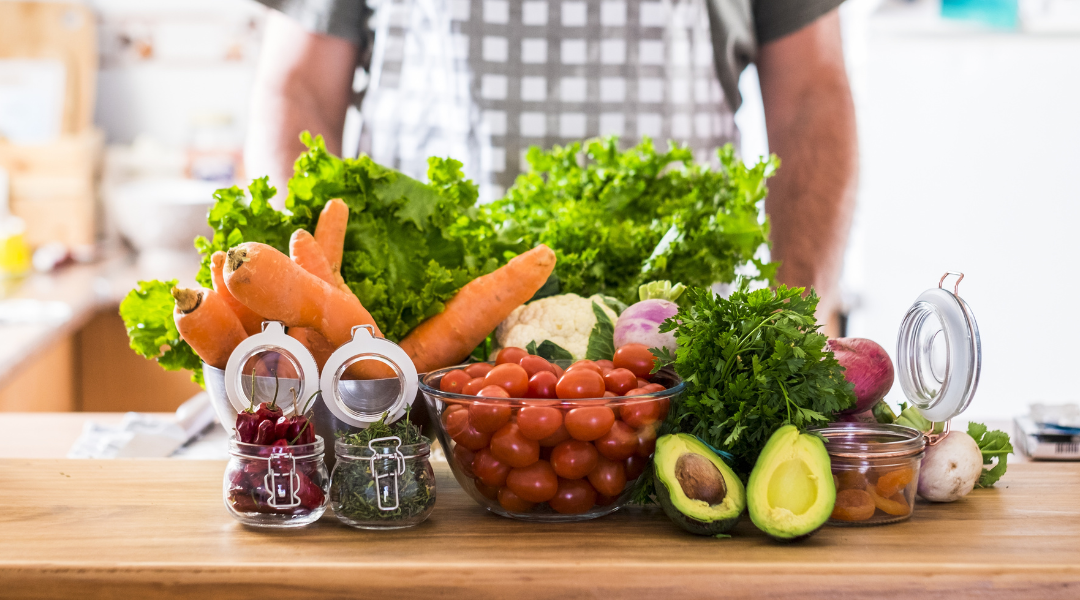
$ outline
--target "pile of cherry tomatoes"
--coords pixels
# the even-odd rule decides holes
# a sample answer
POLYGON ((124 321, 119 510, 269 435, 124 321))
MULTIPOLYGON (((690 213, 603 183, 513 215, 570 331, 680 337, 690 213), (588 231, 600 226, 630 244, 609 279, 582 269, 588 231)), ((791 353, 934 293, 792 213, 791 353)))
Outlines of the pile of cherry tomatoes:
POLYGON ((612 505, 626 487, 641 475, 655 447, 656 431, 669 409, 668 397, 629 398, 663 391, 666 386, 650 382, 654 358, 643 344, 631 344, 618 348, 612 361, 579 360, 565 369, 519 348, 505 348, 498 354, 495 365, 479 363, 445 373, 440 383, 441 391, 481 397, 474 402, 450 403, 440 416, 445 430, 454 442, 452 454, 459 471, 471 478, 478 492, 511 513, 527 513, 546 503, 555 513, 581 514, 596 506, 612 505), (503 399, 522 399, 511 403, 503 399))

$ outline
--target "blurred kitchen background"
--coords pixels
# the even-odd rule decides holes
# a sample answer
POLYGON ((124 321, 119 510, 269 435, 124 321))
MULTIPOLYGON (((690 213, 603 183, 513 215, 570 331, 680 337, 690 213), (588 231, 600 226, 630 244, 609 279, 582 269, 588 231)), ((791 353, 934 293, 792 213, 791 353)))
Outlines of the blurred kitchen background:
MULTIPOLYGON (((203 231, 213 189, 261 175, 244 173, 242 155, 248 105, 265 12, 251 0, 94 0, 80 4, 0 2, 0 139, 0 264, 5 272, 30 271, 0 281, 0 410, 170 411, 198 390, 182 373, 167 373, 131 353, 115 306, 138 278, 193 278, 196 258, 190 239, 203 231)), ((967 274, 959 290, 975 312, 982 334, 984 361, 979 391, 965 418, 1009 419, 1026 410, 1028 403, 1076 401, 1062 385, 1071 367, 1071 342, 1080 337, 1080 322, 1070 317, 1069 298, 1079 292, 1070 234, 1080 210, 1080 190, 1073 171, 1080 159, 1080 0, 852 0, 842 7, 848 64, 858 111, 861 146, 861 189, 844 278, 847 335, 871 337, 892 351, 900 321, 915 298, 949 269, 967 274)), ((756 75, 752 68, 743 76, 742 153, 749 160, 768 151, 756 75)), ((894 405, 903 400, 898 383, 888 398, 894 405)))

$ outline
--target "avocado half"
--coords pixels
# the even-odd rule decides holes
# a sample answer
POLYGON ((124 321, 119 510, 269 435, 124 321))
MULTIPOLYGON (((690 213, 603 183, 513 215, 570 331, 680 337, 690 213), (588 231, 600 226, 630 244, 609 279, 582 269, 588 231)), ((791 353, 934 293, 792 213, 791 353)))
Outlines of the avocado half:
POLYGON ((700 535, 714 535, 728 531, 736 524, 746 505, 746 492, 741 481, 719 456, 697 438, 688 433, 661 436, 656 443, 653 474, 657 498, 664 511, 671 520, 689 532, 700 535))
POLYGON ((829 456, 821 439, 817 436, 802 434, 793 426, 789 425, 780 428, 772 435, 761 452, 751 473, 747 487, 749 513, 753 524, 772 537, 781 540, 794 540, 809 536, 827 521, 833 510, 836 494, 829 456))

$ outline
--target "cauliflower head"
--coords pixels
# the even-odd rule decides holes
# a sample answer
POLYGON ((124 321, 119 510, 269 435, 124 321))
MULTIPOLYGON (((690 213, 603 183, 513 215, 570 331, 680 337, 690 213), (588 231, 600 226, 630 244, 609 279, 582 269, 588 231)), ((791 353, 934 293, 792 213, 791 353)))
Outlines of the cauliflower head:
POLYGON ((600 295, 584 298, 576 294, 570 293, 544 298, 518 307, 497 327, 496 338, 499 347, 516 347, 525 348, 531 341, 539 344, 546 339, 564 348, 574 356, 575 360, 584 358, 587 350, 589 334, 597 321, 591 304, 595 301, 614 322, 618 317, 615 311, 608 307, 600 295))

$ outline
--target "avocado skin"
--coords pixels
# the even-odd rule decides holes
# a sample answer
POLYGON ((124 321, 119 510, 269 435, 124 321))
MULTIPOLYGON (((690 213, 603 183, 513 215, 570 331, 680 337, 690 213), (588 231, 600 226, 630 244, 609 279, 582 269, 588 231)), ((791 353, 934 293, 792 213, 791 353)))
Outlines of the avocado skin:
POLYGON ((708 522, 701 521, 688 516, 679 511, 672 501, 668 488, 653 469, 653 476, 654 484, 658 502, 667 516, 676 524, 686 531, 695 535, 712 536, 726 532, 734 527, 741 517, 743 511, 731 518, 708 522))
POLYGON ((688 532, 696 535, 711 536, 726 532, 736 525, 745 509, 745 489, 739 479, 722 460, 703 443, 695 437, 688 434, 677 434, 660 437, 657 441, 657 448, 653 462, 652 474, 657 500, 667 516, 676 524, 688 532), (735 496, 737 511, 731 516, 709 521, 705 521, 692 517, 679 509, 677 499, 672 497, 673 493, 661 475, 663 463, 667 460, 669 444, 664 442, 664 438, 682 438, 687 441, 688 450, 706 457, 716 466, 725 480, 728 494, 735 496))
POLYGON ((831 474, 831 462, 823 443, 818 438, 799 433, 794 426, 788 425, 779 429, 771 436, 759 456, 747 484, 747 503, 751 519, 755 526, 775 540, 787 543, 793 543, 806 539, 822 528, 832 513, 836 494, 831 474), (817 464, 822 485, 819 489, 822 499, 816 513, 807 514, 802 528, 795 532, 784 531, 773 527, 767 518, 768 510, 757 510, 757 503, 768 502, 759 496, 766 496, 768 482, 759 481, 776 451, 776 448, 785 442, 784 438, 792 435, 798 440, 802 439, 808 456, 807 464, 817 464))

